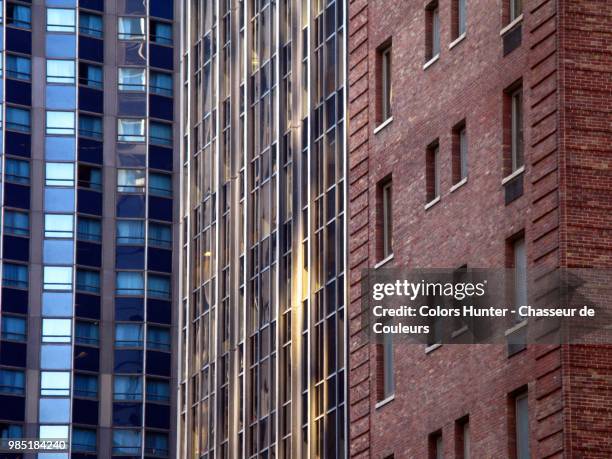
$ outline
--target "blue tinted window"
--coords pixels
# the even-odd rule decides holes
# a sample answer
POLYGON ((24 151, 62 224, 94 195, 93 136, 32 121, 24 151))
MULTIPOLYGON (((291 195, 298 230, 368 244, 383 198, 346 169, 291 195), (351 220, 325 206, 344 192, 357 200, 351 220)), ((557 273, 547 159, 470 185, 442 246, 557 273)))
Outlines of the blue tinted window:
POLYGON ((100 293, 100 274, 98 271, 78 269, 77 272, 77 290, 84 291, 92 293, 100 293))
POLYGON ((102 118, 95 116, 80 114, 79 117, 79 136, 93 138, 97 140, 102 140, 103 136, 103 127, 102 118))
POLYGON ((144 221, 142 220, 119 220, 117 223, 117 244, 122 245, 143 245, 145 240, 144 221))
POLYGON ((113 454, 132 455, 141 455, 141 434, 139 430, 115 429, 113 432, 113 454))
POLYGON ((4 230, 6 234, 9 234, 23 236, 29 236, 29 214, 24 212, 20 212, 16 211, 6 210, 4 216, 4 230))
POLYGON ((82 85, 97 89, 103 89, 103 74, 102 67, 96 65, 84 63, 79 63, 79 84, 82 85))
POLYGON ((114 387, 114 400, 142 400, 142 377, 138 376, 115 376, 114 387))
POLYGON ((93 14, 81 12, 79 16, 79 33, 85 35, 91 36, 97 38, 103 38, 103 20, 101 16, 93 14))
POLYGON ((7 24, 12 25, 18 27, 29 29, 31 25, 31 11, 29 6, 7 3, 7 24))
POLYGON ((75 396, 80 397, 97 398, 98 392, 98 379, 96 375, 78 374, 75 374, 74 385, 75 385, 74 392, 75 396))
POLYGON ((122 347, 142 347, 143 343, 143 328, 142 324, 130 323, 122 323, 120 324, 116 324, 115 331, 115 346, 119 348, 122 347))
POLYGON ((135 295, 140 296, 144 294, 144 280, 142 272, 128 272, 125 271, 121 272, 117 272, 116 279, 116 295, 135 295))
POLYGON ((170 392, 169 385, 168 381, 149 378, 147 380, 146 393, 146 397, 148 401, 159 401, 168 402, 170 399, 170 392))
POLYGON ((149 296, 162 299, 170 299, 170 277, 158 275, 150 274, 148 276, 148 281, 147 292, 149 296))
POLYGON ((151 71, 150 74, 150 93, 166 96, 172 96, 173 92, 173 82, 172 75, 167 73, 151 71))
POLYGON ((97 442, 96 431, 94 430, 79 428, 75 427, 72 432, 72 449, 76 451, 93 452, 97 452, 97 442))
POLYGON ((31 62, 30 58, 16 55, 6 54, 6 73, 9 78, 17 79, 27 81, 29 81, 31 77, 31 62))
POLYGON ((172 229, 170 225, 163 224, 159 223, 150 222, 149 225, 149 236, 148 234, 149 245, 161 247, 166 248, 172 248, 172 229))
POLYGON ((172 45, 172 25, 168 23, 156 21, 151 21, 150 34, 150 40, 153 42, 166 45, 172 45))
POLYGON ((26 319, 22 317, 9 316, 3 315, 1 319, 1 338, 4 340, 21 341, 25 341, 27 337, 26 328, 26 319))
POLYGON ((75 340, 77 344, 80 344, 97 346, 99 342, 99 327, 97 323, 93 322, 77 321, 75 324, 75 340))
POLYGON ((4 263, 3 268, 3 286, 7 287, 28 288, 28 267, 24 265, 15 264, 9 263, 4 263))
POLYGON ((170 333, 168 328, 164 327, 148 326, 147 333, 147 348, 152 349, 166 351, 170 351, 170 333))
POLYGON ((101 241, 101 224, 99 220, 91 218, 83 217, 78 217, 78 221, 77 238, 80 240, 99 242, 101 241))
POLYGON ((31 132, 30 131, 30 111, 28 110, 10 106, 6 106, 6 129, 27 133, 31 132))
POLYGON ((30 162, 23 160, 19 160, 11 158, 7 158, 6 162, 5 179, 10 182, 23 184, 27 184, 26 185, 30 183, 30 162))
POLYGON ((11 370, 5 369, 0 369, 0 393, 15 395, 24 395, 25 381, 25 373, 22 371, 11 370))
POLYGON ((167 146, 172 146, 172 126, 168 124, 156 122, 151 121, 149 127, 149 134, 150 142, 156 144, 167 146))
POLYGON ((165 196, 172 196, 172 176, 168 174, 156 173, 149 173, 149 193, 154 195, 165 196))

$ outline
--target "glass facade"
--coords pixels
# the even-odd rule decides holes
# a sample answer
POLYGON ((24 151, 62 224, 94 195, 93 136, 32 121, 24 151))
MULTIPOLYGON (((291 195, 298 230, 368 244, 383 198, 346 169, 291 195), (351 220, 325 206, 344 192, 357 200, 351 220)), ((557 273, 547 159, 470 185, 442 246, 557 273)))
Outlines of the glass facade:
POLYGON ((334 1, 293 0, 211 1, 184 0, 182 14, 182 102, 181 309, 179 340, 179 456, 188 458, 271 457, 346 457, 346 384, 345 179, 346 46, 344 2, 334 1))

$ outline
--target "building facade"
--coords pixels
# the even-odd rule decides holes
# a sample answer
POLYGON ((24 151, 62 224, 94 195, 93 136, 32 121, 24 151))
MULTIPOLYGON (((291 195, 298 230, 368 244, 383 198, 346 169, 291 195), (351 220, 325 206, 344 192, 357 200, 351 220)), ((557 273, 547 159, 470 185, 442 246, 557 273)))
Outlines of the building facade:
POLYGON ((339 1, 184 1, 182 21, 183 115, 182 128, 182 234, 180 350, 179 456, 188 458, 297 457, 344 457, 346 453, 345 262, 345 80, 345 5, 339 1))
POLYGON ((612 24, 602 1, 549 0, 509 1, 449 0, 410 2, 354 0, 349 3, 349 267, 349 341, 350 455, 354 457, 396 458, 541 457, 610 457, 610 377, 612 373, 612 352, 609 346, 530 345, 517 348, 501 345, 410 344, 391 340, 377 345, 369 339, 362 303, 361 281, 365 270, 389 267, 422 268, 508 268, 541 276, 565 268, 611 268, 609 204, 612 200, 610 168, 610 84, 610 53, 604 42, 612 24))
MULTIPOLYGON (((0 438, 68 438, 69 451, 53 454, 53 458, 173 457, 176 449, 176 324, 178 319, 177 278, 178 211, 179 177, 178 119, 179 55, 178 3, 167 0, 21 0, 1 2, 2 84, 2 268, 0 366, 0 438)), ((45 454, 0 452, 0 457, 51 457, 45 454)))

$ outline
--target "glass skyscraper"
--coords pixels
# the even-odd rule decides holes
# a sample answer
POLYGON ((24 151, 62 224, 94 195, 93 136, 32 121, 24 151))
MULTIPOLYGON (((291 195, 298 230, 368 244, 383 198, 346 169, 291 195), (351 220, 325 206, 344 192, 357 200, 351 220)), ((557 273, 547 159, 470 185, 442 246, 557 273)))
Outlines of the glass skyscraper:
POLYGON ((346 381, 345 192, 346 35, 344 2, 315 0, 218 0, 208 1, 184 0, 182 12, 182 103, 181 306, 179 338, 179 456, 187 458, 318 457, 340 458, 346 456, 346 381))
POLYGON ((2 458, 174 457, 176 448, 176 324, 178 320, 178 252, 172 250, 178 241, 180 147, 179 142, 179 69, 179 5, 169 0, 7 0, 0 2, 1 92, 2 268, 0 366, 0 438, 68 438, 70 451, 52 454, 0 452, 2 458))

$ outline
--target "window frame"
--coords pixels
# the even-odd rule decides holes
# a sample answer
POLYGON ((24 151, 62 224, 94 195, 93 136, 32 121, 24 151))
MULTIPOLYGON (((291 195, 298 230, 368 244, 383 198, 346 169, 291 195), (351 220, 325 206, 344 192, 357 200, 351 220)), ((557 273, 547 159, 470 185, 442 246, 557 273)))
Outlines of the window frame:
POLYGON ((76 10, 73 8, 51 7, 46 7, 46 32, 72 33, 76 32, 77 23, 76 10), (65 24, 61 23, 53 24, 50 23, 50 14, 54 12, 72 13, 72 24, 69 23, 65 24))

